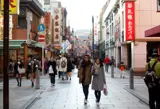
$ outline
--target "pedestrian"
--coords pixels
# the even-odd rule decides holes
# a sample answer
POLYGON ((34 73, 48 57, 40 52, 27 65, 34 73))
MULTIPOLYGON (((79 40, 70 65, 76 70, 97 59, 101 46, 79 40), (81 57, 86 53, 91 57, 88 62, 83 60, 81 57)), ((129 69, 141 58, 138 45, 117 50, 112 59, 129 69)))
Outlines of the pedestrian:
POLYGON ((14 63, 12 59, 10 59, 9 64, 9 74, 10 76, 14 74, 14 63))
POLYGON ((22 61, 21 59, 20 61, 16 62, 15 61, 14 70, 16 76, 17 84, 17 86, 21 87, 22 79, 22 74, 25 73, 24 68, 24 63, 22 61))
POLYGON ((84 96, 85 94, 84 104, 87 104, 88 100, 89 88, 89 86, 91 83, 92 72, 91 74, 92 70, 92 66, 93 66, 90 60, 90 57, 87 53, 84 57, 84 58, 79 67, 78 75, 79 79, 79 83, 82 84, 83 90, 84 96))
POLYGON ((104 87, 106 84, 105 73, 104 72, 103 63, 101 59, 99 58, 97 58, 95 63, 93 67, 93 72, 92 73, 93 77, 92 84, 92 88, 95 92, 96 102, 98 106, 100 101, 101 96, 101 92, 104 88, 104 87))
POLYGON ((157 52, 153 52, 152 57, 149 63, 147 63, 146 68, 147 72, 146 70, 146 75, 144 79, 145 82, 148 88, 149 96, 149 103, 150 109, 160 109, 160 62, 158 60, 158 54, 157 52))
POLYGON ((36 74, 35 73, 37 72, 35 71, 39 69, 37 69, 38 67, 38 66, 33 59, 32 61, 31 59, 31 62, 28 67, 29 67, 30 73, 31 86, 34 87, 34 82, 36 74))
POLYGON ((48 71, 50 77, 51 85, 54 86, 55 86, 55 75, 57 75, 56 62, 56 60, 54 60, 53 56, 50 61, 48 63, 49 68, 48 71))
POLYGON ((121 72, 120 73, 120 78, 125 78, 124 75, 125 67, 124 62, 121 62, 119 68, 121 72))
POLYGON ((67 70, 67 58, 64 56, 63 55, 60 59, 60 68, 59 69, 62 75, 62 79, 63 81, 66 74, 67 70))
POLYGON ((71 81, 72 70, 74 69, 74 66, 72 62, 70 57, 68 57, 67 62, 67 77, 66 77, 68 81, 68 77, 71 81))
POLYGON ((104 60, 105 68, 108 74, 108 70, 110 62, 110 58, 107 56, 109 55, 107 55, 104 60))
POLYGON ((46 57, 44 61, 44 74, 46 75, 48 72, 48 58, 46 57))
POLYGON ((59 69, 60 69, 60 56, 58 56, 56 62, 57 70, 59 78, 60 80, 61 76, 61 73, 59 69))
POLYGON ((31 57, 29 55, 26 63, 26 78, 29 79, 29 74, 30 72, 28 66, 31 61, 31 57))

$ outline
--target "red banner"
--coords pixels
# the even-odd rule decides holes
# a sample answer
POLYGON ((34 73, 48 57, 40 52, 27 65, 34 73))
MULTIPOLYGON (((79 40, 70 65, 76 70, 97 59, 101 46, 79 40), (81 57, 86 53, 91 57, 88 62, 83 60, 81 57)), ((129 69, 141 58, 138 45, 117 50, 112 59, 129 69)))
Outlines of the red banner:
POLYGON ((125 2, 125 11, 126 25, 126 41, 134 41, 135 39, 135 12, 134 7, 135 9, 134 2, 130 1, 129 2, 125 2))

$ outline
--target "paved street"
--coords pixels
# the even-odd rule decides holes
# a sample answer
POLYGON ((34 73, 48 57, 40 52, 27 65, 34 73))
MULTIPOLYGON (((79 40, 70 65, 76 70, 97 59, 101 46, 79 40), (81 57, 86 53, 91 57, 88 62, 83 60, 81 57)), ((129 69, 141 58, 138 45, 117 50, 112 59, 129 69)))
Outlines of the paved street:
POLYGON ((149 109, 148 106, 134 96, 124 89, 124 87, 120 82, 115 79, 111 79, 109 74, 106 75, 108 88, 109 95, 108 96, 104 96, 103 92, 102 94, 101 103, 100 107, 96 106, 94 93, 93 90, 90 89, 89 100, 89 102, 87 106, 85 106, 83 102, 84 98, 81 85, 79 85, 76 73, 74 73, 72 78, 72 82, 66 81, 57 80, 56 86, 55 87, 51 87, 51 86, 45 89, 45 91, 40 95, 39 96, 29 108, 30 109, 149 109))

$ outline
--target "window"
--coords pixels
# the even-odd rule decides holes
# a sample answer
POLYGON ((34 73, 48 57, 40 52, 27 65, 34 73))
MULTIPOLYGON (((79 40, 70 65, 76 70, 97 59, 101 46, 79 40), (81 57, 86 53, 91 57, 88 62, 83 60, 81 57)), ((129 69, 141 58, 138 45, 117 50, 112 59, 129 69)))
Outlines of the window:
POLYGON ((25 17, 18 16, 18 27, 21 28, 27 28, 27 21, 25 17))

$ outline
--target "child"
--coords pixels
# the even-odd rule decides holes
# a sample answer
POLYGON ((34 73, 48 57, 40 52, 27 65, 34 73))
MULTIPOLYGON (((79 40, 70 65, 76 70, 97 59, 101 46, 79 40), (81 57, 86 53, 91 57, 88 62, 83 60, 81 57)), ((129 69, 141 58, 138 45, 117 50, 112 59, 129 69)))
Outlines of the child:
POLYGON ((120 78, 122 78, 123 77, 124 79, 123 73, 124 75, 125 65, 124 67, 124 62, 121 62, 120 65, 119 69, 121 70, 120 78))

